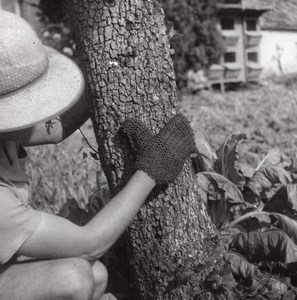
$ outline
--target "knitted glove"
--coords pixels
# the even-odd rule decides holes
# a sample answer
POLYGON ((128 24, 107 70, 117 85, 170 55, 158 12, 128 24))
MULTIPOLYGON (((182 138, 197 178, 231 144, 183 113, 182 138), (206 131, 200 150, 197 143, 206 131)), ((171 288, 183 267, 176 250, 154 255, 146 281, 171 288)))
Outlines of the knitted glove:
POLYGON ((145 172, 157 183, 161 184, 174 181, 175 179, 181 171, 186 159, 192 154, 197 152, 194 138, 194 134, 187 120, 182 114, 178 114, 169 121, 160 131, 157 135, 153 135, 150 131, 141 121, 130 119, 124 121, 122 125, 124 131, 127 135, 133 148, 137 154, 136 168, 145 172))

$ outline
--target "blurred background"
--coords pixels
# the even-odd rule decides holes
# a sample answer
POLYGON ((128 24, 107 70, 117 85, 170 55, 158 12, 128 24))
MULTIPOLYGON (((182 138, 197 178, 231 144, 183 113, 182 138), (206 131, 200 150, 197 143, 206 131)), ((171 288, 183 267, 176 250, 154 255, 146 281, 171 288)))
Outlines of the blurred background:
MULTIPOLYGON (((243 160, 255 166, 260 156, 272 148, 280 148, 286 155, 295 156, 297 141, 296 109, 297 67, 297 4, 294 0, 162 0, 175 69, 181 109, 186 115, 195 131, 205 135, 214 152, 233 131, 248 130, 252 132, 249 141, 241 146, 243 160)), ((60 145, 52 145, 42 148, 29 149, 32 154, 27 167, 32 183, 32 202, 37 207, 58 213, 63 205, 70 199, 74 199, 82 209, 86 209, 89 198, 98 192, 98 181, 102 180, 101 186, 107 186, 102 174, 99 161, 94 159, 93 151, 79 131, 60 145)), ((0 7, 20 15, 30 22, 45 44, 55 48, 71 58, 76 59, 76 49, 71 30, 60 0, 0 0, 0 7)), ((93 148, 97 148, 91 124, 87 122, 81 129, 93 148)))

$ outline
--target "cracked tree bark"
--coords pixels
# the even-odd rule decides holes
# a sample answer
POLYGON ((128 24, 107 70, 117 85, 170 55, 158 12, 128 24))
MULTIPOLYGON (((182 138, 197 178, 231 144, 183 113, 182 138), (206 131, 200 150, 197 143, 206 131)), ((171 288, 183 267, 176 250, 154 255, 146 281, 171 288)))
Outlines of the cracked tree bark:
MULTIPOLYGON (((92 94, 90 108, 102 166, 107 178, 112 194, 117 193, 133 172, 133 158, 129 151, 127 140, 119 134, 120 124, 127 117, 141 119, 155 134, 179 110, 176 92, 175 79, 168 40, 164 23, 164 13, 158 0, 107 0, 103 1, 85 0, 65 0, 66 5, 76 37, 76 41, 83 70, 92 94)), ((222 250, 217 241, 214 227, 199 196, 191 164, 187 162, 182 173, 175 183, 155 189, 146 205, 142 208, 135 220, 128 229, 128 235, 130 254, 130 264, 133 271, 137 293, 136 299, 191 299, 203 290, 201 283, 209 271, 220 264, 222 250), (200 266, 208 265, 207 270, 200 266)))

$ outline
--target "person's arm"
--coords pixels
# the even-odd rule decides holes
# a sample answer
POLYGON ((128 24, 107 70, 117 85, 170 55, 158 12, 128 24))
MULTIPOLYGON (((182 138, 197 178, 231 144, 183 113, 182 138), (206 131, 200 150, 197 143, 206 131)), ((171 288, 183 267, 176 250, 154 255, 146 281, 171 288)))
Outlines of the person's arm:
POLYGON ((43 213, 41 221, 34 233, 28 238, 18 251, 18 254, 36 258, 52 258, 81 257, 89 260, 93 260, 97 259, 105 253, 116 241, 128 226, 136 215, 155 184, 154 180, 141 171, 137 171, 122 190, 86 225, 82 227, 76 225, 61 217, 49 214, 43 213))
POLYGON ((92 261, 104 254, 113 244, 128 226, 144 203, 146 198, 154 187, 156 183, 166 183, 173 182, 181 171, 185 162, 191 154, 196 152, 196 148, 193 132, 189 125, 188 121, 181 115, 177 115, 170 120, 160 131, 157 135, 153 136, 149 129, 140 121, 129 119, 121 124, 130 141, 132 146, 138 154, 137 162, 135 165, 137 170, 124 188, 84 227, 77 226, 66 220, 59 217, 43 213, 41 221, 37 229, 20 248, 19 253, 20 254, 37 258, 82 257, 92 261))
POLYGON ((55 144, 60 142, 67 138, 87 121, 89 117, 89 110, 87 102, 83 94, 78 102, 67 111, 56 118, 47 122, 42 123, 37 125, 29 130, 23 132, 21 136, 21 140, 24 146, 30 146, 46 144, 55 144))

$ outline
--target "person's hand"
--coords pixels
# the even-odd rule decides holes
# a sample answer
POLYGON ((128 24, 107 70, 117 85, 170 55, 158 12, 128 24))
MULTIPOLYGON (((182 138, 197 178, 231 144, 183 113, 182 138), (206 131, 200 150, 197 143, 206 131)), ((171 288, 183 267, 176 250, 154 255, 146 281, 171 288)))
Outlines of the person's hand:
POLYGON ((145 172, 157 183, 161 184, 171 182, 173 182, 181 171, 186 160, 191 154, 195 154, 197 151, 193 131, 188 121, 182 114, 178 114, 171 119, 160 131, 157 135, 153 135, 149 129, 139 120, 129 119, 125 120, 122 125, 124 131, 129 138, 132 148, 136 151, 137 155, 136 168, 145 172))

